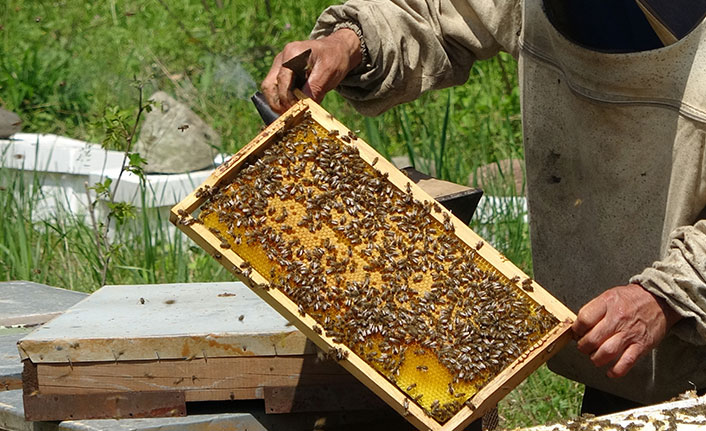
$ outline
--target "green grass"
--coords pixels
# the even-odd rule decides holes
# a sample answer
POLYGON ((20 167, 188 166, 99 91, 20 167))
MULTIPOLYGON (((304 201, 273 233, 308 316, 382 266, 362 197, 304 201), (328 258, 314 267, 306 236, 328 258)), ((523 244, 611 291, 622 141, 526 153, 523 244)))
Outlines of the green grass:
MULTIPOLYGON (((83 216, 78 216, 61 211, 51 218, 39 221, 31 215, 36 211, 41 196, 33 186, 39 179, 10 169, 0 169, 0 200, 4 213, 0 220, 0 275, 2 280, 28 280, 90 293, 99 287, 102 266, 97 254, 94 232, 83 216)), ((168 221, 155 209, 139 212, 138 217, 115 231, 110 244, 114 249, 111 267, 108 273, 107 283, 112 284, 205 281, 224 281, 233 279, 227 271, 176 229, 170 229, 168 221)))
POLYGON ((560 421, 569 417, 577 417, 580 412, 581 396, 583 392, 583 385, 561 377, 551 372, 546 366, 542 366, 522 383, 503 400, 498 404, 501 426, 510 428, 534 426, 538 424, 552 423, 560 421))
MULTIPOLYGON (((248 98, 263 79, 275 54, 289 41, 305 38, 319 13, 333 1, 313 0, 290 2, 231 0, 112 0, 97 2, 6 0, 0 3, 0 104, 22 116, 24 131, 60 134, 97 143, 104 138, 105 128, 93 126, 112 112, 136 113, 135 77, 144 83, 145 94, 161 89, 185 102, 222 135, 222 152, 235 152, 259 132, 262 123, 248 98)), ((474 66, 467 85, 426 94, 418 100, 374 118, 361 117, 336 94, 328 95, 322 105, 351 129, 356 131, 387 158, 407 154, 418 169, 464 185, 479 166, 505 159, 523 159, 523 153, 515 61, 505 54, 474 66)), ((0 167, 0 207, 5 212, 0 219, 0 280, 23 279, 89 292, 100 286, 102 263, 96 251, 95 232, 83 218, 64 213, 40 222, 33 216, 39 200, 35 177, 0 167)), ((136 218, 112 231, 110 267, 106 273, 108 283, 150 283, 231 280, 232 276, 181 233, 169 228, 164 216, 153 210, 139 212, 136 218)), ((504 427, 526 426, 577 414, 580 387, 541 368, 500 404, 504 427)), ((498 206, 488 221, 471 225, 522 269, 531 274, 528 227, 520 210, 498 206)), ((515 195, 512 175, 504 175, 485 192, 505 196, 515 195)))

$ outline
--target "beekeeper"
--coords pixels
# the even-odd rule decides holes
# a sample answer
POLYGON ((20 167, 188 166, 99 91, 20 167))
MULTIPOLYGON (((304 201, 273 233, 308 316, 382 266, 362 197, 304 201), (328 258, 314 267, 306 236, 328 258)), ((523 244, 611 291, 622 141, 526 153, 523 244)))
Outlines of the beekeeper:
POLYGON ((518 58, 532 251, 535 279, 579 315, 573 328, 578 345, 565 348, 550 361, 551 370, 587 385, 586 395, 606 404, 622 399, 645 404, 666 400, 686 390, 706 387, 706 222, 702 220, 706 206, 706 24, 698 24, 677 42, 664 48, 634 1, 488 0, 354 0, 326 9, 318 20, 309 41, 291 42, 277 57, 261 87, 273 108, 280 111, 294 103, 291 72, 280 64, 310 47, 310 74, 303 91, 318 100, 335 87, 361 113, 373 116, 430 90, 464 83, 475 60, 486 59, 503 50, 518 58))

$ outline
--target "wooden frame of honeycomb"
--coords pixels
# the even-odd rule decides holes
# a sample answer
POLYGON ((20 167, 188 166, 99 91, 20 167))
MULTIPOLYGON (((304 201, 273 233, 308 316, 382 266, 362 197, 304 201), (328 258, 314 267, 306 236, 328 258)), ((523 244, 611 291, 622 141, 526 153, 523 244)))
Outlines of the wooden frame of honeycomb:
POLYGON ((170 220, 326 352, 419 429, 445 431, 460 430, 477 419, 567 342, 575 315, 440 205, 374 150, 310 99, 301 100, 219 168, 196 190, 171 210, 170 220))

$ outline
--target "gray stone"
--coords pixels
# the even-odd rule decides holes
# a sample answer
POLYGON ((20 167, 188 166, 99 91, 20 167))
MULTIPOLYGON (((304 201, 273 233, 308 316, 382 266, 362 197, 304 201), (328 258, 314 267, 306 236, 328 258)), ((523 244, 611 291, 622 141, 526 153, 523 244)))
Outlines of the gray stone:
POLYGON ((146 114, 135 150, 147 160, 146 173, 182 173, 205 169, 213 167, 213 160, 220 145, 220 136, 207 124, 184 104, 176 100, 164 92, 160 91, 152 95, 150 100, 154 102, 152 111, 146 114))
POLYGON ((0 139, 7 138, 21 130, 21 124, 22 122, 19 116, 13 112, 0 108, 0 139))

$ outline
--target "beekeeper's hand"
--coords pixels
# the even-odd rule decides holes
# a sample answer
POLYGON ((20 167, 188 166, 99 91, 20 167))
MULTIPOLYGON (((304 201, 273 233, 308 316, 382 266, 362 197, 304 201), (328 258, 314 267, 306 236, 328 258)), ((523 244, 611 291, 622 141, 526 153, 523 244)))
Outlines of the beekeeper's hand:
POLYGON ((655 296, 637 284, 630 284, 625 286, 619 286, 606 291, 582 307, 572 328, 577 342, 578 350, 590 356, 591 360, 598 368, 612 363, 606 374, 612 378, 622 377, 630 370, 639 358, 658 345, 668 331, 681 317, 660 298, 655 296))
POLYGON ((356 67, 362 61, 361 43, 355 32, 349 29, 341 29, 325 37, 317 40, 298 41, 287 44, 284 48, 275 58, 268 74, 262 83, 261 88, 271 108, 277 112, 282 113, 297 101, 292 91, 293 87, 294 75, 292 71, 282 66, 285 62, 308 49, 312 50, 308 63, 309 76, 302 89, 303 93, 320 103, 325 94, 336 87, 352 69, 356 67))

